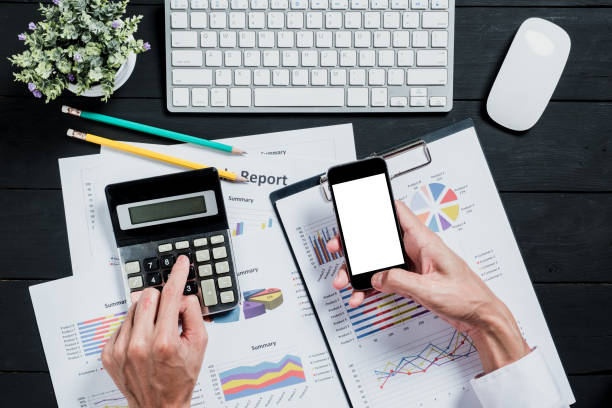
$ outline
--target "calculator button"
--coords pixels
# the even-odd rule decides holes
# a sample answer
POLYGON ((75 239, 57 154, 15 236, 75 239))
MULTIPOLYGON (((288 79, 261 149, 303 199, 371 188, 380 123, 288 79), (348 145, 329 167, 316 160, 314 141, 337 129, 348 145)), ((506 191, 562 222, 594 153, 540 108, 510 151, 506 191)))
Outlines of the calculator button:
POLYGON ((220 297, 221 303, 230 303, 234 302, 234 296, 233 291, 225 291, 220 293, 220 297))
POLYGON ((198 265, 198 272, 200 277, 204 277, 211 276, 212 274, 212 266, 209 264, 198 265))
POLYGON ((225 247, 223 246, 224 247, 219 247, 213 248, 213 257, 214 259, 218 259, 227 257, 227 252, 225 247))
POLYGON ((222 261, 224 262, 219 262, 215 263, 215 269, 217 274, 220 274, 229 272, 229 263, 226 261, 222 261))
POLYGON ((203 250, 196 251, 196 258, 197 262, 205 262, 209 260, 210 260, 210 251, 207 249, 203 250))
POLYGON ((191 282, 187 282, 184 289, 183 295, 188 295, 197 294, 197 283, 194 281, 189 281, 191 282))
POLYGON ((218 235, 210 237, 210 241, 212 245, 222 243, 224 242, 224 236, 222 235, 218 235))
POLYGON ((196 238, 198 239, 194 239, 193 242, 194 247, 197 247, 206 246, 208 242, 207 243, 207 238, 196 238))
POLYGON ((172 250, 172 244, 170 243, 166 243, 158 246, 158 251, 161 252, 167 252, 172 250))
POLYGON ((130 289, 136 289, 141 288, 143 287, 143 283, 142 276, 136 276, 128 278, 128 285, 130 289))
POLYGON ((140 272, 140 265, 138 261, 133 261, 131 262, 127 262, 125 265, 125 273, 129 274, 136 273, 140 272))
POLYGON ((217 304, 218 302, 216 293, 215 288, 214 279, 201 280, 202 290, 202 295, 205 306, 212 306, 217 304))
POLYGON ((147 286, 154 286, 159 285, 162 283, 161 278, 161 274, 159 273, 150 273, 146 275, 146 282, 147 286))
POLYGON ((190 265, 189 270, 188 276, 187 279, 195 279, 195 271, 194 267, 190 265))
POLYGON ((173 255, 167 255, 161 257, 161 267, 164 268, 168 268, 172 267, 174 263, 174 259, 173 255))
POLYGON ((164 270, 162 273, 164 281, 167 282, 170 276, 171 272, 171 270, 164 270))
POLYGON ((175 243, 175 247, 177 250, 189 248, 189 242, 187 241, 180 241, 175 243))
POLYGON ((228 288, 232 286, 232 281, 230 276, 224 276, 226 277, 222 277, 218 278, 217 283, 219 288, 221 289, 228 288))
POLYGON ((159 265, 158 258, 149 258, 144 260, 143 265, 144 263, 144 270, 147 272, 153 271, 159 269, 159 265))
POLYGON ((186 255, 189 260, 190 264, 193 260, 192 253, 190 252, 184 252, 180 253, 177 253, 177 258, 181 255, 186 255))

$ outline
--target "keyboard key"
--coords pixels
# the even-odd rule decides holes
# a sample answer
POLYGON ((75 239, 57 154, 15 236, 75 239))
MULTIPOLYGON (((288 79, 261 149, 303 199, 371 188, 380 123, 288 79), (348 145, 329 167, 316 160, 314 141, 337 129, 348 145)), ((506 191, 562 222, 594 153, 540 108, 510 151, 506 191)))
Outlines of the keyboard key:
POLYGON ((204 69, 172 69, 172 81, 174 85, 212 85, 212 71, 204 69))
POLYGON ((354 69, 349 71, 349 84, 352 85, 365 85, 366 79, 366 74, 365 70, 359 69, 354 69))
POLYGON ((197 287, 197 283, 194 281, 189 281, 188 283, 187 281, 184 290, 183 295, 197 295, 197 291, 198 291, 197 287))
POLYGON ((211 0, 210 3, 210 8, 213 9, 227 9, 228 7, 228 0, 211 0))
POLYGON ((422 28, 448 28, 448 12, 423 12, 422 17, 422 28))
POLYGON ((227 256, 227 250, 225 246, 221 246, 223 247, 217 247, 212 249, 213 258, 216 259, 226 258, 227 256))
POLYGON ((207 249, 203 249, 205 250, 199 250, 195 252, 197 262, 205 262, 210 260, 210 251, 207 249))
POLYGON ((247 107, 251 106, 251 88, 231 88, 230 91, 230 106, 236 106, 247 107))
POLYGON ((410 41, 410 36, 409 32, 403 31, 399 31, 399 30, 393 32, 393 47, 398 48, 405 48, 409 47, 410 41))
POLYGON ((391 97, 390 100, 390 105, 393 107, 403 107, 407 106, 407 97, 391 97))
POLYGON ((341 86, 346 85, 346 70, 340 69, 336 69, 331 71, 331 75, 330 80, 331 85, 339 85, 341 86))
POLYGON ((154 271, 159 269, 159 265, 158 258, 154 257, 156 258, 150 258, 146 259, 143 261, 144 269, 146 272, 154 271))
POLYGON ((172 102, 174 106, 181 107, 185 107, 189 105, 189 89, 187 88, 174 88, 172 91, 172 102))
POLYGON ((239 47, 242 48, 252 48, 256 46, 256 41, 255 32, 247 31, 243 31, 239 33, 239 47))
POLYGON ((208 8, 208 0, 191 0, 191 9, 204 9, 208 8))
POLYGON ((435 107, 444 107, 446 104, 446 97, 440 96, 438 97, 430 97, 429 102, 430 106, 435 107))
POLYGON ((331 6, 330 4, 331 9, 338 10, 343 9, 343 10, 348 8, 348 0, 330 0, 331 2, 331 6))
POLYGON ((193 88, 192 91, 192 105, 196 107, 203 107, 208 106, 208 89, 206 88, 193 88))
POLYGON ((290 1, 291 5, 291 9, 295 9, 293 10, 300 9, 307 9, 308 5, 308 0, 292 0, 290 1))
POLYGON ((222 107, 227 106, 227 89, 225 88, 214 88, 212 89, 211 90, 211 106, 222 107))
POLYGON ((447 82, 447 69, 408 69, 407 76, 407 85, 445 85, 447 82))
POLYGON ((385 67, 390 67, 394 65, 395 63, 395 54, 393 50, 380 50, 382 51, 378 51, 378 66, 385 67))
POLYGON ((349 31, 338 31, 336 32, 335 33, 335 47, 338 48, 346 48, 351 46, 352 42, 352 33, 349 31))
POLYGON ((369 85, 380 86, 385 84, 386 80, 386 73, 384 69, 373 69, 368 71, 368 83, 369 85))
POLYGON ((219 262, 215 263, 215 270, 217 274, 219 274, 228 273, 229 271, 230 270, 228 261, 221 261, 223 262, 219 262))
POLYGON ((190 265, 187 279, 195 279, 196 275, 195 273, 195 269, 193 265, 190 265))
POLYGON ((284 13, 278 12, 270 12, 267 14, 268 28, 273 29, 280 29, 284 28, 284 13))
POLYGON ((364 107, 368 105, 368 88, 348 88, 347 93, 347 105, 354 107, 364 107))
POLYGON ((291 76, 291 81, 292 85, 297 86, 303 86, 308 85, 309 81, 309 77, 308 70, 304 69, 297 69, 292 71, 291 76))
POLYGON ((220 292, 220 297, 221 303, 230 303, 234 302, 234 296, 233 291, 229 290, 231 291, 226 291, 220 292))
POLYGON ((132 261, 126 263, 124 269, 125 269, 125 273, 129 274, 136 273, 140 272, 140 265, 139 261, 132 261))
POLYGON ((174 66, 180 66, 201 67, 203 63, 203 58, 202 51, 198 50, 193 51, 181 50, 175 50, 171 52, 172 64, 174 66))
POLYGON ((341 28, 342 26, 342 14, 339 12, 327 12, 325 16, 325 27, 328 29, 332 29, 341 28))
POLYGON ((344 106, 344 89, 332 88, 327 89, 323 88, 300 88, 296 89, 276 88, 258 88, 254 90, 255 98, 255 106, 268 107, 291 107, 326 106, 330 107, 337 106, 344 106))
POLYGON ((190 20, 191 28, 206 28, 207 26, 207 14, 204 12, 192 12, 190 16, 190 20))
POLYGON ((323 86, 327 85, 328 78, 328 74, 327 70, 316 69, 311 71, 311 85, 316 86, 323 86))
POLYGON ((287 9, 289 5, 288 2, 288 0, 270 0, 270 8, 273 9, 287 9))
POLYGON ((225 48, 231 48, 236 47, 237 43, 237 36, 236 32, 232 31, 225 31, 220 33, 219 38, 219 46, 225 48))
POLYGON ((160 264, 162 268, 171 268, 174 264, 174 256, 172 255, 165 255, 160 258, 160 264))
POLYGON ((328 7, 328 0, 311 0, 311 9, 327 9, 328 7))
POLYGON ((128 287, 131 289, 138 289, 143 287, 143 281, 142 276, 138 276, 129 277, 128 280, 128 287))
POLYGON ((160 273, 150 273, 146 275, 146 285, 149 286, 156 286, 161 284, 162 282, 160 273))
POLYGON ((252 13, 248 13, 248 25, 250 29, 261 29, 265 27, 265 13, 261 12, 250 12, 252 13))
POLYGON ((207 238, 196 238, 198 239, 194 239, 193 242, 194 247, 198 247, 205 246, 209 243, 208 242, 207 238))
POLYGON ((209 27, 212 28, 219 29, 226 28, 227 24, 227 14, 224 12, 211 12, 210 15, 209 27))
POLYGON ((183 255, 187 257, 190 263, 193 262, 193 256, 191 252, 189 251, 184 251, 176 254, 177 260, 179 256, 183 255))
POLYGON ((316 36, 316 46, 319 48, 328 48, 332 47, 332 39, 333 37, 331 32, 329 31, 317 31, 316 36))
POLYGON ((391 8, 394 9, 407 9, 409 1, 407 0, 391 0, 391 8))
POLYGON ((211 264, 204 264, 198 266, 198 273, 200 277, 203 277, 212 276, 212 268, 211 264))
POLYGON ((246 86, 250 85, 251 81, 251 71, 246 69, 239 69, 234 71, 234 84, 237 85, 246 86))
POLYGON ((427 88, 411 88, 410 91, 410 96, 413 97, 426 97, 427 95, 427 88))
POLYGON ((387 105, 387 88, 372 88, 371 91, 371 106, 376 107, 383 107, 387 105))
MULTIPOLYGON (((288 85, 289 83, 289 70, 283 69, 281 70, 273 70, 272 77, 272 83, 275 85, 288 85)), ((257 92, 256 95, 256 101, 257 99, 257 92)))
POLYGON ((431 36, 431 46, 435 48, 438 47, 442 48, 446 48, 448 45, 448 32, 446 31, 432 31, 431 36))
POLYGON ((217 33, 212 31, 203 31, 200 35, 201 47, 204 48, 216 48, 218 44, 218 42, 217 33))
POLYGON ((411 9, 427 9, 428 3, 429 0, 411 0, 411 9))
POLYGON ((186 9, 188 5, 188 4, 187 0, 171 0, 170 5, 171 9, 186 9))
POLYGON ((178 48, 187 47, 197 47, 197 31, 173 31, 171 34, 171 43, 172 47, 178 48))
POLYGON ((215 85, 222 85, 220 86, 226 85, 230 85, 232 81, 232 74, 231 70, 225 69, 217 69, 215 72, 215 85))
POLYGON ((388 0, 371 0, 371 9, 387 9, 388 7, 388 0))
POLYGON ((188 18, 187 13, 185 12, 172 12, 171 15, 171 27, 174 28, 187 28, 188 18))
POLYGON ((247 9, 249 5, 249 1, 247 0, 231 0, 231 8, 235 10, 242 10, 247 9))
POLYGON ((413 107, 425 107, 427 104, 427 98, 425 97, 411 97, 410 100, 410 106, 413 107))
POLYGON ((387 83, 390 85, 403 85, 405 79, 404 70, 400 69, 389 69, 387 73, 388 75, 387 83))
POLYGON ((418 50, 417 53, 417 66, 447 66, 447 50, 418 50))
POLYGON ((203 300, 205 306, 212 306, 217 305, 218 301, 215 288, 215 284, 213 279, 209 279, 203 280, 201 282, 202 296, 203 300))
POLYGON ((410 66, 414 65, 414 51, 412 50, 401 50, 397 52, 397 65, 401 67, 404 66, 410 66))
POLYGON ((227 288, 232 287, 232 280, 230 276, 226 276, 218 278, 217 282, 219 289, 223 289, 227 288))
POLYGON ((432 0, 431 3, 431 9, 437 10, 438 9, 448 9, 448 0, 432 0))
POLYGON ((419 20, 420 20, 418 12, 404 12, 402 18, 403 24, 403 28, 418 28, 419 26, 419 20))
POLYGON ((318 62, 318 55, 317 51, 311 50, 307 51, 302 51, 301 56, 301 65, 305 67, 313 67, 317 66, 318 62))
POLYGON ((400 17, 401 17, 399 12, 384 12, 383 15, 383 28, 389 28, 391 29, 400 27, 400 17))
POLYGON ((364 13, 364 27, 367 28, 379 28, 381 24, 380 21, 380 16, 381 16, 379 12, 368 12, 364 13))
POLYGON ((320 65, 324 67, 334 67, 338 65, 338 55, 337 51, 326 50, 321 52, 321 58, 320 65))
POLYGON ((427 47, 428 43, 429 35, 427 31, 413 31, 412 34, 412 45, 414 48, 418 48, 427 47))
POLYGON ((245 52, 244 53, 244 63, 245 67, 256 67, 260 65, 261 59, 261 55, 260 51, 247 51, 245 52))
POLYGON ((354 35, 354 46, 358 48, 370 48, 371 44, 371 35, 369 31, 357 31, 354 35))
POLYGON ((264 10, 268 8, 268 0, 251 0, 251 9, 258 10, 256 9, 264 10))
POLYGON ((359 12, 346 12, 345 14, 344 12, 345 24, 345 28, 349 29, 350 28, 361 28, 362 18, 362 14, 359 12))
POLYGON ((253 76, 253 81, 254 85, 265 86, 269 85, 270 83, 270 71, 266 69, 258 69, 254 71, 253 76))

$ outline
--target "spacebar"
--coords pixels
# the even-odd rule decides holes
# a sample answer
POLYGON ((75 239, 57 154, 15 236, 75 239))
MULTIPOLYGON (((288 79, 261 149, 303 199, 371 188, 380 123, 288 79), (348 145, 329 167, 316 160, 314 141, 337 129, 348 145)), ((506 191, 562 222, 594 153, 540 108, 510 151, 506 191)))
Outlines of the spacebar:
POLYGON ((320 107, 344 106, 344 88, 313 89, 303 88, 255 88, 255 106, 266 107, 320 107))

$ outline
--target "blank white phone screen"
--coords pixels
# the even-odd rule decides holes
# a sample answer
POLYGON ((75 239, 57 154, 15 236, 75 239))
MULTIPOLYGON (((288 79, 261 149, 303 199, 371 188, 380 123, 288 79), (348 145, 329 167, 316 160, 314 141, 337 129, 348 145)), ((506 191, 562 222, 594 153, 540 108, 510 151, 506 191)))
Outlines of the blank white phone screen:
POLYGON ((379 174, 332 185, 336 206, 345 246, 344 250, 348 257, 352 274, 355 275, 402 264, 404 263, 403 251, 399 237, 385 174, 379 174))

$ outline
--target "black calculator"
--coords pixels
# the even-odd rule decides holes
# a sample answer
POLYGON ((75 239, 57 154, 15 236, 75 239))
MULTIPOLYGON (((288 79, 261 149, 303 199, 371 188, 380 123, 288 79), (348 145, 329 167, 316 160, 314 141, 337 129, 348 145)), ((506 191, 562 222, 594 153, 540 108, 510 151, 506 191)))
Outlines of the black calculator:
POLYGON ((173 264, 180 255, 186 255, 191 262, 188 278, 183 295, 195 295, 200 300, 202 316, 232 310, 238 305, 240 295, 235 270, 228 223, 218 173, 215 168, 201 169, 108 185, 105 191, 120 260, 125 290, 131 300, 135 300, 141 291, 150 286, 162 290, 170 275, 173 264))

